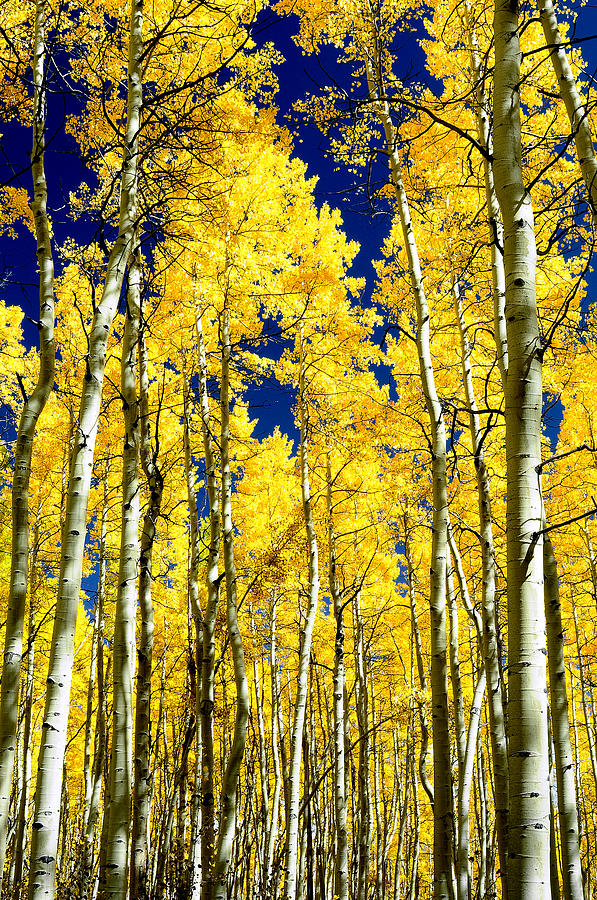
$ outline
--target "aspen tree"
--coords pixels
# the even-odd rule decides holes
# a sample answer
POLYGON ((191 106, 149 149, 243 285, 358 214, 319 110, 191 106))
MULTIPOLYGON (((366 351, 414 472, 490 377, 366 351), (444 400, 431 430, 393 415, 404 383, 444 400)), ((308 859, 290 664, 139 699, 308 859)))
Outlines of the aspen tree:
POLYGON ((189 559, 188 586, 190 613, 194 628, 195 646, 195 718, 196 722, 195 771, 195 782, 191 806, 191 839, 190 892, 191 900, 198 900, 201 893, 201 866, 202 802, 201 798, 202 764, 202 737, 201 702, 203 659, 203 646, 202 633, 203 615, 199 600, 199 573, 200 567, 199 528, 195 490, 192 468, 191 441, 189 402, 189 386, 185 372, 183 389, 184 411, 184 452, 185 474, 189 512, 189 559))
POLYGON ((128 888, 131 811, 131 793, 133 785, 133 687, 135 668, 135 628, 139 558, 139 467, 140 417, 136 383, 140 317, 140 264, 137 251, 133 251, 128 279, 127 308, 122 346, 121 367, 121 388, 125 428, 123 456, 121 531, 113 647, 113 729, 110 762, 110 803, 107 841, 106 880, 100 893, 100 900, 114 897, 125 900, 128 888))
POLYGON ((458 900, 467 900, 471 895, 471 877, 469 861, 470 849, 470 832, 469 815, 470 795, 473 778, 473 769, 477 750, 478 732, 486 681, 485 668, 482 666, 477 678, 470 714, 466 742, 466 747, 462 763, 462 772, 459 778, 458 805, 458 843, 456 875, 458 900))
POLYGON ((228 308, 224 308, 221 319, 222 342, 221 353, 222 362, 220 392, 221 431, 220 436, 221 464, 222 537, 227 599, 226 608, 227 627, 232 655, 236 690, 236 709, 234 729, 230 751, 222 777, 220 819, 213 867, 214 900, 227 900, 227 876, 230 862, 236 822, 237 797, 239 773, 244 753, 249 712, 249 699, 242 637, 239 630, 237 587, 234 553, 234 535, 232 513, 232 488, 230 462, 230 428, 229 424, 230 408, 230 389, 229 372, 231 349, 228 308))
POLYGON ((579 164, 587 190, 589 204, 593 214, 593 218, 597 220, 597 159, 587 110, 581 96, 565 49, 552 0, 539 0, 539 8, 540 18, 561 97, 564 102, 570 123, 571 135, 574 139, 579 164))
POLYGON ((29 578, 29 609, 27 633, 27 665, 25 683, 26 687, 23 732, 22 788, 17 816, 17 823, 15 837, 13 890, 18 900, 24 892, 22 882, 27 843, 29 797, 32 773, 32 729, 34 694, 36 611, 36 593, 40 582, 38 568, 38 555, 40 542, 39 525, 39 510, 35 524, 29 578))
MULTIPOLYGON (((410 548, 410 525, 407 512, 402 516, 403 532, 403 537, 407 567, 407 583, 411 620, 411 630, 416 656, 416 661, 420 692, 425 696, 427 692, 427 677, 423 658, 421 638, 418 625, 416 605, 415 577, 410 548)), ((432 805, 434 799, 433 788, 429 780, 426 767, 429 739, 429 729, 424 696, 417 700, 421 732, 421 744, 419 758, 419 776, 423 787, 432 805)))
POLYGON ((562 622, 557 567, 552 544, 548 534, 544 537, 544 581, 551 719, 556 771, 562 866, 563 893, 565 900, 584 900, 584 895, 580 857, 579 833, 574 771, 570 734, 562 622))
POLYGON ((524 185, 521 160, 520 55, 518 28, 518 3, 495 0, 494 145, 494 179, 504 227, 504 257, 508 354, 505 406, 507 473, 508 621, 509 784, 508 871, 509 896, 526 900, 547 898, 549 891, 549 782, 547 740, 546 674, 542 550, 542 508, 538 469, 541 461, 542 353, 537 317, 535 278, 536 255, 533 214, 529 192, 524 185))
POLYGON ((121 184, 120 216, 118 236, 109 258, 102 298, 95 311, 89 342, 86 377, 84 381, 78 422, 71 456, 69 486, 65 512, 58 593, 49 664, 35 803, 29 884, 29 900, 47 900, 54 897, 59 821, 61 802, 60 788, 63 765, 72 674, 73 642, 80 590, 87 507, 105 364, 107 342, 120 294, 124 272, 131 250, 137 206, 137 150, 142 96, 141 67, 143 12, 142 0, 134 0, 131 4, 126 129, 121 184))
POLYGON ((35 229, 39 275, 40 318, 38 327, 40 342, 38 379, 30 397, 25 397, 18 428, 15 450, 12 495, 11 565, 0 691, 0 889, 4 870, 8 827, 8 815, 16 740, 24 621, 28 581, 29 549, 29 489, 33 444, 38 421, 53 387, 55 362, 54 333, 54 269, 50 223, 47 211, 48 191, 45 168, 47 87, 46 52, 46 34, 49 10, 45 0, 36 0, 33 43, 33 115, 31 164, 33 181, 33 199, 31 205, 35 229))
POLYGON ((299 663, 291 740, 289 767, 289 794, 286 812, 287 838, 285 868, 286 881, 284 891, 284 900, 297 900, 299 806, 301 753, 308 687, 308 677, 312 638, 319 597, 319 579, 318 546, 313 516, 310 484, 308 443, 309 437, 309 415, 306 391, 306 351, 305 340, 302 330, 298 339, 299 367, 300 466, 302 502, 308 550, 308 565, 307 612, 299 653, 299 663))
MULTIPOLYGON (((152 435, 153 424, 149 409, 149 382, 145 328, 145 323, 141 321, 139 336, 139 450, 142 468, 147 482, 149 496, 143 519, 139 563, 139 598, 140 630, 137 651, 137 687, 135 700, 134 749, 130 883, 130 896, 142 899, 148 895, 149 857, 148 839, 150 819, 150 783, 152 779, 150 746, 151 742, 151 682, 153 658, 154 616, 152 593, 153 551, 162 502, 164 479, 157 460, 159 446, 153 444, 152 435)), ((139 270, 141 260, 136 260, 134 269, 139 270)))
POLYGON ((334 895, 340 900, 348 900, 349 892, 347 830, 347 815, 345 785, 345 715, 344 703, 345 681, 344 644, 344 600, 338 584, 332 498, 332 481, 329 451, 327 457, 327 499, 329 558, 328 566, 330 595, 333 603, 336 626, 334 665, 334 742, 335 764, 334 770, 335 790, 335 815, 336 837, 335 884, 334 895))
POLYGON ((81 868, 81 894, 84 899, 92 895, 93 883, 95 835, 100 816, 100 797, 106 747, 106 708, 107 702, 104 672, 104 625, 107 564, 107 538, 109 483, 109 464, 106 459, 103 480, 103 498, 100 531, 98 593, 97 598, 97 632, 96 655, 97 709, 95 720, 94 753, 90 782, 90 789, 84 816, 83 853, 81 868))
POLYGON ((365 58, 368 88, 374 111, 383 127, 389 163, 391 181, 395 191, 416 311, 416 341, 423 392, 431 427, 432 449, 433 518, 430 599, 432 647, 431 683, 433 716, 434 783, 434 893, 437 900, 452 900, 453 890, 452 867, 452 848, 454 841, 454 821, 451 780, 447 674, 446 590, 448 517, 447 512, 446 439, 444 417, 436 387, 430 348, 430 313, 407 196, 403 183, 396 134, 381 79, 381 59, 375 31, 373 27, 374 54, 365 58))
POLYGON ((216 455, 209 407, 207 362, 201 314, 198 308, 195 317, 197 340, 200 411, 209 505, 210 538, 206 570, 207 602, 206 610, 201 622, 202 632, 202 669, 200 674, 202 759, 201 768, 201 815, 202 819, 201 838, 201 859, 202 877, 201 900, 212 900, 212 875, 215 844, 214 809, 214 761, 213 732, 215 644, 214 632, 220 596, 219 560, 221 540, 220 488, 218 484, 216 455))
MULTIPOLYGON (((495 806, 497 838, 502 888, 507 898, 508 765, 505 721, 502 700, 502 677, 499 665, 495 600, 496 596, 497 580, 489 475, 483 447, 483 435, 471 369, 471 351, 458 282, 454 281, 453 291, 460 343, 462 374, 466 404, 469 411, 469 425, 476 476, 482 567, 482 613, 483 657, 487 682, 491 748, 495 787, 495 806)), ((494 283, 494 307, 500 309, 504 274, 501 256, 492 243, 492 268, 494 283)), ((486 172, 486 195, 489 207, 498 218, 494 227, 499 228, 499 209, 493 209, 492 203, 497 207, 490 166, 486 172)), ((496 317, 495 335, 498 354, 502 360, 504 378, 507 371, 507 347, 496 337, 499 333, 497 322, 501 321, 501 312, 496 317)), ((465 597, 465 583, 459 567, 459 580, 465 597)))

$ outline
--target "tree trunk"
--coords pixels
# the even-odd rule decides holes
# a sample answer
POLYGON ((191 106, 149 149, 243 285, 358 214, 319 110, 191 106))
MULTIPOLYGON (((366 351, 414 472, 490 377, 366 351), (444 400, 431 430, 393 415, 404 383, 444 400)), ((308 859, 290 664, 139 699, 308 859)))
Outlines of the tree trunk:
POLYGON ((447 671, 446 587, 448 514, 446 468, 446 435, 442 407, 437 393, 430 347, 430 314, 407 197, 403 182, 395 132, 387 100, 383 99, 383 86, 378 83, 376 72, 382 71, 376 44, 375 55, 375 70, 370 61, 366 61, 368 86, 374 109, 384 129, 390 169, 406 252, 417 321, 416 342, 423 393, 431 427, 433 504, 432 542, 430 584, 431 640, 431 682, 433 717, 434 801, 434 895, 437 900, 453 900, 453 881, 452 852, 454 844, 454 819, 451 771, 447 671))
POLYGON ((31 396, 24 399, 15 445, 12 493, 11 565, 6 618, 2 674, 0 685, 0 890, 4 868, 8 830, 8 816, 16 740, 25 609, 27 594, 29 558, 29 488, 33 442, 38 421, 53 386, 55 357, 54 340, 54 273, 50 225, 47 213, 47 185, 44 163, 45 151, 46 97, 45 36, 47 9, 46 0, 36 0, 33 46, 33 111, 32 160, 33 194, 32 209, 37 247, 36 251, 40 276, 39 285, 40 317, 39 325, 40 343, 38 380, 31 396))
POLYGON ((336 627, 333 685, 334 709, 334 783, 336 846, 334 896, 341 900, 348 900, 349 892, 348 862, 347 820, 345 785, 345 732, 346 728, 344 702, 345 684, 344 639, 344 604, 338 581, 332 499, 332 482, 329 451, 327 457, 327 502, 329 554, 328 569, 330 594, 333 604, 336 627))
POLYGON ((560 95, 564 102, 571 127, 571 135, 574 139, 579 163, 587 190, 589 203, 595 220, 597 220, 597 157, 594 146, 587 112, 582 101, 566 52, 560 33, 552 0, 539 0, 540 19, 552 62, 560 95))
POLYGON ((548 655, 551 718, 554 747, 558 800, 558 813, 561 843, 563 891, 565 900, 584 900, 584 895, 580 857, 579 833, 573 758, 570 737, 563 631, 556 560, 550 538, 546 535, 543 548, 544 560, 544 584, 548 655))
POLYGON ((229 420, 230 406, 229 369, 231 350, 228 319, 228 312, 225 308, 221 318, 222 338, 222 367, 220 400, 221 416, 221 480, 222 502, 222 529, 227 602, 226 613, 228 633, 233 662, 236 691, 236 712, 233 737, 222 781, 220 821, 214 863, 214 900, 227 900, 227 876, 235 834, 238 779, 245 748, 249 709, 249 698, 242 639, 239 628, 237 611, 238 606, 234 552, 234 532, 232 514, 232 491, 229 444, 230 440, 229 420))
POLYGON ((200 725, 202 745, 201 808, 202 829, 201 834, 202 900, 211 900, 213 889, 213 866, 215 843, 214 804, 214 775, 213 719, 215 688, 215 643, 214 632, 220 597, 219 559, 221 540, 220 496, 219 492, 213 434, 210 418, 208 390, 208 374, 201 315, 198 309, 196 315, 196 327, 198 342, 199 386, 201 421, 210 515, 210 539, 206 569, 207 605, 202 621, 202 667, 200 680, 201 690, 201 720, 200 725))
POLYGON ((152 423, 149 411, 149 380, 144 332, 142 329, 139 344, 140 419, 140 457, 149 492, 149 498, 143 521, 139 566, 139 596, 140 634, 137 652, 138 660, 134 739, 134 769, 132 815, 130 897, 142 900, 149 895, 149 847, 148 840, 150 817, 150 784, 152 779, 150 746, 151 742, 151 682, 153 659, 154 617, 152 594, 152 568, 153 550, 163 494, 163 477, 157 463, 157 450, 152 441, 152 423))
POLYGON ((308 448, 309 430, 309 418, 305 379, 306 359, 306 350, 301 332, 299 347, 300 359, 299 394, 300 428, 300 464, 302 501, 308 549, 309 571, 307 614, 300 647, 297 686, 291 742, 291 756, 289 768, 289 802, 287 810, 287 831, 285 900, 301 900, 297 895, 299 803, 300 791, 301 750, 308 688, 308 674, 313 632, 319 597, 319 575, 318 548, 311 503, 308 448))
POLYGON ((78 420, 71 458, 69 487, 65 512, 56 610, 51 646, 38 768, 29 883, 29 900, 54 900, 60 804, 61 776, 65 750, 71 685, 75 627, 79 601, 86 527, 86 518, 95 443, 98 426, 107 343, 120 294, 124 272, 131 250, 136 212, 137 151, 142 95, 141 72, 143 0, 131 0, 127 114, 124 157, 122 170, 119 233, 109 259, 102 298, 95 312, 89 340, 89 351, 78 420))
MULTIPOLYGON (((139 561, 139 469, 140 415, 136 384, 137 359, 140 319, 140 261, 135 250, 129 271, 126 318, 122 346, 121 369, 121 389, 123 401, 125 433, 123 456, 121 529, 118 581, 114 625, 113 654, 113 728, 109 775, 111 801, 108 810, 108 826, 106 868, 106 881, 100 894, 100 900, 125 900, 128 888, 131 815, 131 793, 133 785, 133 686, 135 666, 135 626, 137 599, 137 577, 139 561)), ((141 634, 140 658, 146 649, 143 640, 148 634, 141 634)), ((148 687, 140 685, 142 703, 148 687)), ((145 602, 140 612, 143 619, 147 611, 145 602)))
POLYGON ((549 895, 550 810, 547 734, 545 620, 543 597, 542 506, 538 469, 541 462, 542 353, 537 316, 535 280, 536 253, 533 215, 529 193, 523 184, 519 94, 521 81, 517 2, 495 0, 494 149, 494 178, 504 226, 504 254, 508 356, 505 413, 507 470, 508 630, 509 820, 508 831, 508 894, 521 900, 545 900, 549 895))

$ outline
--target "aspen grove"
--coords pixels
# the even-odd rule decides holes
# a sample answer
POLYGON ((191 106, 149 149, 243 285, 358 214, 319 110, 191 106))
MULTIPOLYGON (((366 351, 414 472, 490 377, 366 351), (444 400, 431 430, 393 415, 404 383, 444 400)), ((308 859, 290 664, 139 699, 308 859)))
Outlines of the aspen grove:
POLYGON ((0 0, 1 129, 0 232, 0 873, 1 899, 26 900, 590 900, 597 895, 597 325, 593 252, 597 236, 597 99, 590 9, 569 0, 155 0, 0 0))

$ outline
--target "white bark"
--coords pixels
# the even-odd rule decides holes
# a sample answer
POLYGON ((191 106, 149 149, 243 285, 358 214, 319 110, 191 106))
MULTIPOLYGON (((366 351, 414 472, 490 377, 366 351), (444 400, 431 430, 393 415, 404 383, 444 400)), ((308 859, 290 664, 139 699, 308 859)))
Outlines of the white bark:
POLYGON ((403 183, 395 130, 380 80, 381 62, 376 48, 373 61, 365 59, 369 91, 375 113, 384 129, 391 179, 396 195, 396 200, 406 252, 417 321, 416 340, 423 394, 431 428, 433 507, 430 601, 431 619, 431 681, 433 716, 434 798, 434 893, 437 900, 453 900, 452 851, 454 843, 454 820, 451 775, 447 672, 446 590, 448 517, 446 465, 446 435, 442 407, 437 393, 430 347, 430 311, 423 283, 423 277, 405 189, 403 183))
MULTIPOLYGON (((507 850, 508 796, 508 765, 505 720, 502 698, 502 674, 500 670, 495 600, 497 585, 497 570, 495 558, 489 475, 483 450, 483 437, 471 369, 471 353, 458 283, 454 283, 454 297, 460 338, 462 370, 466 404, 469 410, 469 426, 476 476, 482 568, 482 636, 482 650, 488 686, 488 703, 494 786, 496 826, 502 888, 505 900, 507 900, 507 850)), ((503 263, 500 253, 492 248, 494 276, 501 285, 504 276, 503 263)), ((491 180, 491 187, 487 189, 487 202, 497 204, 491 180)), ((464 577, 461 565, 457 570, 464 597, 465 591, 464 577)), ((501 289, 495 305, 501 304, 501 289)), ((500 355, 500 346, 496 335, 496 346, 500 355)), ((503 361, 506 348, 502 346, 501 351, 503 361)), ((499 209, 492 214, 499 217, 499 209)), ((487 166, 490 175, 492 170, 487 166)))
POLYGON ((309 573, 307 614, 300 647, 299 664, 291 741, 291 753, 289 769, 289 802, 287 812, 287 830, 285 900, 297 900, 299 806, 300 786, 301 752, 308 688, 308 674, 313 632, 319 597, 319 575, 318 548, 312 510, 309 473, 308 441, 309 437, 309 420, 305 378, 306 365, 304 340, 301 333, 299 348, 300 358, 299 393, 300 431, 300 463, 302 499, 309 558, 309 573))
POLYGON ((587 190, 589 203, 594 219, 597 219, 597 160, 587 112, 583 102, 563 44, 552 0, 539 0, 540 18, 561 96, 564 102, 570 123, 571 133, 574 138, 579 163, 587 190))
MULTIPOLYGON (((477 680, 470 714, 465 753, 463 759, 462 771, 459 778, 458 813, 457 889, 458 900, 469 900, 471 893, 471 882, 469 858, 470 852, 470 830, 469 817, 470 795, 473 777, 473 770, 477 747, 479 724, 486 681, 485 669, 482 668, 477 680)), ((482 834, 480 838, 482 842, 485 836, 482 834)))
POLYGON ((39 371, 37 383, 31 396, 25 399, 19 424, 15 449, 12 495, 12 541, 10 578, 6 618, 2 674, 0 686, 0 889, 5 860, 10 796, 16 741, 24 620, 28 581, 29 549, 29 486, 33 445, 37 423, 51 391, 54 379, 54 271, 50 227, 47 211, 47 184, 44 165, 45 145, 46 105, 45 37, 47 8, 45 0, 36 0, 32 64, 34 93, 33 103, 32 170, 34 194, 31 206, 34 220, 39 271, 40 333, 39 371))
POLYGON ((556 771, 562 866, 563 893, 565 900, 584 900, 584 894, 580 856, 579 830, 576 797, 574 763, 570 738, 570 728, 566 682, 566 668, 564 652, 564 639, 556 562, 551 542, 547 534, 544 541, 544 579, 551 717, 556 771))
POLYGON ((121 388, 125 429, 123 455, 121 528, 118 581, 114 625, 113 654, 113 727, 109 774, 111 803, 107 811, 109 819, 107 840, 106 879, 100 894, 101 900, 125 900, 128 887, 131 814, 131 793, 133 785, 133 685, 135 670, 135 627, 137 600, 137 580, 139 564, 139 475, 140 417, 136 381, 140 317, 140 262, 136 251, 131 261, 127 299, 127 310, 122 346, 121 369, 121 388))
POLYGON ((150 787, 154 774, 151 769, 151 682, 153 659, 154 617, 152 594, 152 572, 153 550, 163 494, 163 477, 157 462, 157 451, 152 442, 152 422, 149 411, 149 380, 145 338, 142 330, 139 342, 139 365, 140 457, 149 493, 142 529, 139 565, 139 602, 140 630, 137 653, 138 661, 134 735, 134 763, 130 883, 130 896, 142 900, 149 895, 149 857, 150 787))
MULTIPOLYGON (((210 539, 206 569, 207 607, 200 623, 202 630, 202 669, 198 676, 201 692, 200 706, 201 718, 200 725, 202 746, 201 805, 201 859, 202 879, 201 900, 211 900, 213 889, 213 866, 215 843, 214 804, 214 774, 213 719, 215 688, 215 643, 214 632, 220 597, 220 587, 219 560, 221 541, 220 493, 218 485, 216 456, 209 407, 207 362, 200 310, 197 308, 195 320, 196 324, 199 373, 199 389, 201 424, 205 461, 210 523, 210 539)), ((194 617, 202 615, 196 607, 193 611, 194 617)))
POLYGON ((222 366, 220 400, 221 424, 221 464, 222 530, 227 603, 226 616, 228 633, 233 662, 236 693, 236 715, 231 745, 222 779, 220 820, 214 862, 213 881, 214 885, 213 900, 227 900, 227 877, 235 834, 237 793, 240 768, 244 754, 249 711, 249 697, 242 638, 239 629, 237 609, 238 605, 234 553, 234 531, 232 515, 232 489, 229 446, 230 442, 230 393, 229 370, 231 350, 228 319, 228 311, 224 310, 221 321, 222 341, 222 366))
POLYGON ((345 636, 344 621, 344 599, 339 587, 337 568, 332 496, 332 480, 329 451, 327 457, 327 501, 329 554, 328 567, 329 585, 336 622, 336 628, 333 685, 334 713, 334 789, 336 838, 335 883, 334 896, 340 900, 348 900, 349 892, 347 827, 347 812, 345 788, 345 731, 346 727, 344 703, 345 681, 344 640, 345 636))
POLYGON ((508 630, 509 819, 508 834, 508 894, 523 900, 546 900, 549 894, 550 814, 547 730, 545 619, 543 599, 542 522, 541 493, 537 468, 541 461, 542 356, 537 317, 535 276, 536 254, 533 213, 530 198, 523 181, 519 95, 521 79, 518 27, 518 4, 507 0, 495 0, 494 153, 494 178, 504 226, 504 254, 508 356, 505 409, 507 472, 508 630))
POLYGON ((143 13, 142 0, 131 0, 127 116, 122 176, 119 233, 109 259, 102 298, 96 309, 89 339, 89 351, 78 420, 71 457, 69 487, 65 511, 57 601, 51 647, 38 767, 29 886, 29 900, 53 900, 55 889, 55 879, 61 797, 61 776, 65 751, 72 672, 74 637, 82 572, 83 553, 86 531, 86 518, 96 436, 98 426, 107 342, 120 295, 123 277, 131 250, 137 205, 137 148, 142 96, 140 65, 143 13))

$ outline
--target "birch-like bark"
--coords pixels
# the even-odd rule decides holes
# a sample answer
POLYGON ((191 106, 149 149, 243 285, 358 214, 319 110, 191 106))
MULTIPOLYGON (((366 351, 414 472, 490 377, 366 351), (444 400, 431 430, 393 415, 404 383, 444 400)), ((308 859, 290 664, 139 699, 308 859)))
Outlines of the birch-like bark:
POLYGON ((104 488, 100 531, 99 570, 97 604, 96 676, 97 686, 97 706, 95 726, 93 764, 91 773, 88 803, 85 811, 83 841, 83 855, 81 867, 81 899, 85 900, 93 894, 94 847, 96 831, 99 821, 101 788, 106 747, 106 724, 107 716, 106 707, 107 701, 104 672, 104 605, 106 589, 107 556, 106 549, 109 489, 109 465, 106 461, 104 475, 104 488))
POLYGON ((153 661, 154 617, 152 594, 152 572, 153 550, 163 494, 163 477, 157 462, 159 447, 157 435, 154 445, 152 438, 152 422, 149 411, 149 382, 146 343, 142 324, 139 342, 139 366, 140 458, 149 494, 146 510, 144 514, 139 559, 139 599, 140 631, 137 650, 138 666, 136 684, 134 739, 134 753, 130 885, 130 897, 142 900, 149 895, 149 857, 150 787, 153 775, 151 768, 151 681, 153 661))
MULTIPOLYGON (((471 893, 470 852, 470 832, 469 809, 474 763, 477 752, 477 744, 481 711, 486 682, 485 668, 482 668, 478 676, 470 713, 465 752, 463 759, 462 771, 459 778, 458 811, 458 843, 456 875, 458 900, 470 900, 471 893)), ((484 840, 483 834, 480 840, 484 840)))
POLYGON ((319 598, 319 569, 317 540, 312 510, 309 471, 308 441, 309 437, 309 417, 306 393, 306 355, 303 336, 301 332, 299 343, 300 364, 299 385, 301 491, 308 550, 308 595, 307 614, 300 648, 297 684, 291 742, 291 752, 289 768, 289 793, 287 813, 287 830, 285 900, 297 900, 298 844, 301 752, 308 688, 308 675, 313 631, 319 598))
POLYGON ((40 342, 38 379, 31 396, 25 399, 19 423, 15 448, 12 493, 11 565, 6 618, 2 673, 0 685, 0 889, 5 862, 10 796, 16 743, 21 665, 23 650, 23 633, 28 581, 29 551, 29 487, 33 445, 37 424, 53 385, 55 357, 54 338, 54 271, 50 225, 47 213, 47 182, 45 173, 46 83, 45 57, 47 0, 36 0, 33 48, 33 120, 32 153, 33 199, 31 205, 34 221, 39 272, 39 290, 40 312, 39 328, 40 342))
POLYGON ((415 589, 415 577, 410 548, 410 528, 407 513, 403 516, 405 557, 407 564, 407 579, 409 602, 410 607, 412 636, 414 644, 420 693, 416 700, 418 709, 421 732, 421 744, 419 756, 419 778, 432 806, 434 801, 433 788, 429 780, 426 764, 429 744, 429 730, 426 707, 427 679, 423 657, 421 639, 417 615, 415 589))
POLYGON ((192 461, 190 421, 188 406, 189 387, 185 377, 185 383, 183 388, 184 404, 184 449, 185 475, 189 516, 189 556, 188 589, 189 603, 194 632, 196 684, 195 695, 195 716, 196 722, 194 786, 191 803, 190 895, 191 900, 199 900, 201 893, 201 848, 202 816, 201 793, 202 761, 201 690, 203 663, 203 615, 199 600, 200 550, 199 541, 199 527, 192 461))
MULTIPOLYGON (((137 579, 139 563, 139 472, 140 414, 136 383, 140 319, 140 261, 136 250, 131 258, 127 299, 127 311, 122 345, 121 380, 125 433, 123 453, 121 529, 118 581, 114 625, 113 652, 113 722, 109 777, 111 801, 108 811, 108 836, 105 883, 100 894, 100 900, 125 900, 128 888, 131 815, 131 795, 133 784, 133 685, 135 669, 135 627, 137 600, 137 579)), ((141 610, 142 619, 147 612, 145 596, 141 610)), ((144 652, 143 639, 143 634, 140 649, 144 652)))
POLYGON ((124 273, 131 252, 137 204, 137 149, 142 97, 141 68, 143 8, 142 0, 131 0, 126 131, 121 183, 120 219, 118 236, 109 258, 102 299, 96 309, 89 338, 89 350, 78 419, 71 457, 69 487, 66 504, 55 619, 51 645, 38 767, 29 885, 29 900, 53 900, 54 894, 61 796, 61 776, 64 758, 71 687, 75 629, 81 583, 87 509, 96 436, 98 426, 107 342, 120 295, 124 273))
POLYGON ((369 705, 366 650, 360 604, 360 592, 354 594, 352 606, 353 614, 353 631, 355 647, 355 655, 356 681, 355 685, 357 722, 359 735, 359 751, 357 792, 358 808, 357 849, 356 855, 357 865, 357 887, 356 896, 357 900, 366 900, 369 882, 371 818, 370 811, 370 761, 371 747, 369 723, 369 705))
POLYGON ((24 864, 26 856, 28 814, 32 769, 32 724, 34 697, 35 669, 35 635, 36 631, 35 598, 39 580, 37 562, 39 546, 39 517, 35 524, 29 581, 29 611, 27 633, 27 654, 26 693, 24 702, 23 741, 22 750, 23 754, 22 767, 23 772, 21 793, 16 825, 14 859, 13 892, 17 900, 24 894, 22 881, 24 864))
POLYGON ((539 0, 540 18, 561 97, 565 105, 571 128, 571 134, 574 138, 579 164, 587 190, 589 203, 594 219, 597 220, 597 159, 587 112, 582 100, 561 36, 552 0, 539 0))
POLYGON ((279 750, 278 745, 278 723, 280 714, 279 681, 278 676, 276 618, 277 597, 273 595, 271 606, 270 663, 272 707, 271 716, 271 740, 274 782, 274 790, 268 830, 268 840, 265 847, 264 880, 266 887, 266 896, 274 896, 274 876, 273 867, 274 851, 277 838, 280 803, 282 787, 282 781, 279 750))
POLYGON ((454 819, 451 774, 447 670, 446 592, 448 515, 446 465, 446 435, 442 407, 437 393, 430 347, 430 311, 423 283, 423 277, 406 193, 403 182, 396 135, 381 79, 381 60, 375 39, 374 59, 365 59, 369 92, 375 112, 384 130, 391 179, 394 189, 406 252, 417 321, 416 342, 423 393, 431 430, 433 503, 432 543, 430 583, 431 639, 431 683, 433 718, 434 799, 434 893, 436 900, 452 900, 453 890, 452 865, 452 850, 454 843, 454 819))
POLYGON ((234 552, 234 531, 232 515, 232 488, 230 462, 230 392, 229 371, 231 351, 228 316, 228 311, 224 309, 221 320, 222 346, 222 364, 220 394, 221 436, 220 446, 221 454, 222 537, 226 587, 226 615, 228 634, 233 663, 236 692, 236 711, 233 736, 222 780, 220 818, 214 862, 213 883, 214 887, 213 900, 227 900, 227 876, 235 833, 238 780, 245 747, 249 710, 249 696, 245 665, 243 644, 238 622, 238 606, 234 552))
MULTIPOLYGON (((466 404, 469 410, 469 425, 476 475, 482 570, 482 649, 487 682, 492 766, 493 764, 496 828, 503 898, 507 900, 507 831, 509 802, 508 797, 508 765, 505 720, 502 699, 502 675, 500 671, 495 602, 497 582, 497 571, 494 545, 489 476, 483 450, 483 437, 471 369, 471 354, 458 283, 454 282, 454 297, 460 340, 462 371, 466 404)), ((501 254, 492 260, 495 277, 501 286, 503 279, 503 263, 501 254)), ((497 206, 492 180, 487 190, 487 200, 497 206)), ((460 568, 458 571, 464 594, 464 579, 460 568)), ((501 290, 493 287, 499 294, 496 305, 501 302, 501 290)), ((487 180, 491 177, 491 169, 488 165, 487 180)), ((491 213, 499 218, 499 208, 491 213)), ((502 359, 507 348, 502 347, 502 359)), ((500 354, 500 345, 495 340, 500 354)))
POLYGON ((459 620, 453 576, 452 564, 448 552, 447 589, 447 599, 449 623, 449 652, 450 674, 458 767, 458 794, 460 794, 466 748, 467 734, 465 721, 464 704, 460 671, 459 648, 459 620))
POLYGON ((504 235, 500 209, 496 193, 491 158, 493 150, 491 135, 491 111, 485 88, 485 78, 481 56, 474 27, 471 22, 470 5, 467 1, 465 5, 465 19, 470 42, 471 66, 477 102, 476 111, 477 139, 486 153, 483 157, 483 166, 485 194, 490 232, 493 306, 494 310, 494 340, 496 347, 497 361, 503 389, 505 389, 508 360, 507 331, 505 313, 505 278, 503 256, 504 235))
POLYGON ((508 356, 505 407, 507 474, 508 673, 509 781, 508 869, 508 895, 525 900, 542 900, 549 896, 550 810, 547 734, 545 616, 543 597, 542 518, 541 492, 537 470, 541 462, 542 352, 537 319, 535 270, 536 254, 533 214, 530 197, 523 182, 520 109, 521 59, 518 30, 518 3, 511 0, 495 0, 494 149, 493 173, 504 226, 504 255, 508 356))
POLYGON ((344 704, 345 682, 344 641, 345 636, 344 621, 344 603, 338 582, 332 496, 332 482, 329 451, 327 457, 327 491, 328 537, 329 549, 328 570, 330 594, 333 604, 336 627, 333 685, 334 711, 334 784, 336 843, 334 896, 340 900, 348 900, 349 892, 347 824, 347 814, 345 788, 345 731, 346 727, 344 704))
MULTIPOLYGON (((213 719, 215 688, 215 626, 220 597, 220 586, 219 561, 221 538, 220 494, 218 484, 216 454, 210 417, 208 389, 208 372, 201 316, 198 308, 195 320, 196 324, 199 373, 199 391, 201 424, 206 472, 210 525, 210 539, 206 571, 207 601, 206 610, 201 622, 202 635, 201 701, 200 706, 201 716, 200 725, 202 745, 201 812, 202 823, 201 838, 202 900, 211 900, 213 888, 213 864, 215 843, 214 796, 214 776, 213 719)), ((194 610, 194 616, 200 611, 194 610)))
POLYGON ((566 682, 566 671, 564 651, 564 638, 556 561, 549 535, 545 535, 544 543, 544 583, 549 675, 550 705, 557 785, 562 865, 563 892, 565 900, 584 900, 584 894, 580 856, 579 828, 577 811, 574 766, 570 736, 570 728, 566 682))

